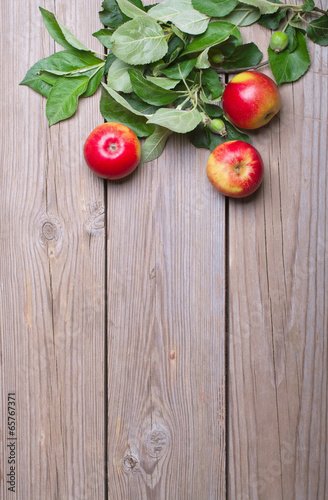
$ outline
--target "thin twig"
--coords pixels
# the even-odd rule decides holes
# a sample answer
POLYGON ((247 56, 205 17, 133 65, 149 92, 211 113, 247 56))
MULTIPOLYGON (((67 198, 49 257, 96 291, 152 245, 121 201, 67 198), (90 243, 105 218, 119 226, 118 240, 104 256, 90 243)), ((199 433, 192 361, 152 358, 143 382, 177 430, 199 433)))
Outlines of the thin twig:
POLYGON ((317 7, 316 8, 315 6, 313 10, 320 13, 327 15, 328 15, 328 11, 325 11, 317 7))
POLYGON ((218 68, 216 69, 217 73, 229 74, 238 73, 244 71, 257 69, 270 63, 269 62, 267 59, 266 61, 262 62, 257 65, 250 67, 238 68, 226 69, 222 68, 218 68))

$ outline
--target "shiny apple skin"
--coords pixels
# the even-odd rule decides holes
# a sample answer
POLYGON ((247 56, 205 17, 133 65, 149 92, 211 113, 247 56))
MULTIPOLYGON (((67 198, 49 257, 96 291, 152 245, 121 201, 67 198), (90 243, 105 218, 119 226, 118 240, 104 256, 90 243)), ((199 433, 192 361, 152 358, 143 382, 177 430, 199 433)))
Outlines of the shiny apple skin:
POLYGON ((99 176, 106 179, 113 180, 124 178, 134 171, 140 162, 141 152, 141 147, 137 136, 129 127, 117 122, 107 122, 96 127, 90 134, 86 140, 84 146, 84 157, 89 168, 99 176))
POLYGON ((235 76, 228 84, 223 93, 222 100, 222 106, 227 117, 235 126, 244 129, 255 129, 265 125, 279 112, 281 105, 281 98, 279 90, 276 84, 271 78, 264 74, 256 71, 245 71, 235 76))
POLYGON ((211 183, 221 194, 234 198, 241 198, 250 195, 256 191, 262 182, 264 172, 263 161, 259 152, 251 145, 243 141, 234 140, 225 142, 216 147, 211 154, 208 160, 206 170, 208 178, 211 183))

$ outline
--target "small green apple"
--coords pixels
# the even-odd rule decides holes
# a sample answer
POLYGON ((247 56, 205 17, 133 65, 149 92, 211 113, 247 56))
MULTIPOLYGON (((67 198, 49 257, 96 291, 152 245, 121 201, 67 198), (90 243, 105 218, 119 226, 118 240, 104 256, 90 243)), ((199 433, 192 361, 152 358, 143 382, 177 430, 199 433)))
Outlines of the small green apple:
POLYGON ((287 48, 289 41, 288 37, 286 33, 281 31, 277 31, 271 35, 270 42, 269 44, 271 49, 276 53, 277 53, 281 52, 287 48))

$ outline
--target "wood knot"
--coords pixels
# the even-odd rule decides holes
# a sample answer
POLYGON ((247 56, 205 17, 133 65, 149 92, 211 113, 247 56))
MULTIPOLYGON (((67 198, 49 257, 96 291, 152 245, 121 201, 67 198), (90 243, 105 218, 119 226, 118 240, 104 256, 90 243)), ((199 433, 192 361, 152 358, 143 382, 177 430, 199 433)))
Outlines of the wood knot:
POLYGON ((146 446, 148 455, 152 458, 160 459, 166 451, 168 447, 169 437, 167 433, 162 429, 155 429, 148 433, 146 440, 146 446))
POLYGON ((134 455, 130 454, 129 454, 124 457, 123 462, 125 469, 129 472, 134 472, 138 470, 139 466, 139 461, 134 455))
POLYGON ((54 225, 50 222, 45 222, 42 227, 42 233, 46 240, 50 241, 51 240, 55 238, 56 234, 56 229, 54 225))
POLYGON ((62 244, 62 228, 59 220, 50 214, 44 214, 41 218, 39 228, 39 234, 41 243, 45 250, 49 251, 50 255, 54 254, 54 250, 57 255, 61 248, 62 244))
POLYGON ((88 233, 91 235, 95 235, 100 232, 105 228, 105 215, 104 208, 102 207, 97 207, 92 214, 90 220, 88 224, 88 233))

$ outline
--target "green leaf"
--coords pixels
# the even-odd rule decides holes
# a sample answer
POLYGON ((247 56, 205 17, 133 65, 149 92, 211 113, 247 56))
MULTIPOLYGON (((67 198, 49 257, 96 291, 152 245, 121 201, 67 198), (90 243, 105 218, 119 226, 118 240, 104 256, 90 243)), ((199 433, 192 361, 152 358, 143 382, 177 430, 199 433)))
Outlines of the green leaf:
MULTIPOLYGON (((145 117, 146 113, 141 111, 140 111, 131 105, 128 100, 124 98, 124 97, 104 83, 102 81, 102 85, 105 90, 116 102, 129 111, 134 114, 138 116, 142 116, 145 117)), ((149 118, 152 114, 151 112, 146 118, 149 118)))
POLYGON ((251 141, 248 135, 238 129, 232 124, 228 121, 224 119, 225 124, 227 133, 226 140, 240 140, 245 142, 250 143, 251 141))
POLYGON ((170 78, 179 80, 188 76, 194 67, 196 62, 196 59, 191 59, 184 61, 175 63, 175 64, 162 70, 162 73, 166 75, 166 76, 170 78))
POLYGON ((280 3, 274 3, 269 0, 241 0, 241 3, 252 6, 258 8, 261 14, 272 14, 278 11, 280 3))
POLYGON ((190 141, 195 147, 199 148, 203 148, 210 149, 210 133, 209 129, 202 124, 200 124, 194 129, 188 133, 188 137, 190 141))
POLYGON ((178 85, 179 81, 180 80, 173 79, 166 77, 162 77, 146 76, 146 79, 152 83, 164 89, 168 90, 172 89, 178 85))
POLYGON ((119 103, 108 93, 108 89, 104 89, 100 101, 100 111, 102 115, 107 122, 118 122, 127 126, 136 133, 137 137, 146 137, 153 133, 155 127, 152 125, 147 123, 147 119, 143 115, 138 115, 119 103))
POLYGON ((209 59, 209 52, 210 48, 207 48, 198 56, 196 62, 195 67, 199 69, 204 69, 212 67, 209 59))
POLYGON ((64 120, 72 116, 75 112, 77 108, 79 96, 86 91, 89 79, 88 77, 83 76, 75 78, 70 78, 62 77, 57 80, 52 89, 48 98, 46 108, 46 115, 49 121, 49 126, 51 126, 59 121, 64 120))
POLYGON ((239 26, 239 27, 243 27, 251 25, 258 21, 261 16, 259 9, 251 6, 245 5, 238 3, 237 7, 229 14, 226 17, 225 15, 223 20, 239 26))
MULTIPOLYGON (((258 23, 272 30, 277 30, 279 27, 281 21, 286 17, 287 13, 287 9, 280 9, 276 12, 272 14, 261 15, 261 16, 258 21, 258 23)), ((276 3, 282 3, 278 1, 280 0, 276 0, 276 3)))
POLYGON ((96 57, 91 53, 74 50, 63 50, 65 51, 60 51, 46 58, 40 60, 30 68, 21 82, 20 85, 26 85, 38 92, 47 97, 49 96, 49 85, 40 78, 41 71, 47 71, 49 72, 56 71, 60 74, 66 74, 75 70, 83 69, 88 70, 97 66, 103 65, 104 61, 96 57))
POLYGON ((112 42, 111 43, 111 38, 112 32, 108 29, 104 28, 92 34, 94 35, 93 36, 99 40, 103 46, 107 48, 111 48, 112 42))
POLYGON ((178 133, 185 133, 189 132, 195 128, 202 120, 202 116, 200 112, 194 109, 187 111, 175 109, 165 108, 160 108, 148 121, 148 123, 153 123, 161 126, 178 133))
POLYGON ((211 94, 211 98, 212 100, 216 100, 220 98, 222 96, 224 88, 220 80, 218 75, 215 70, 211 69, 206 69, 208 70, 203 71, 202 76, 204 80, 204 82, 208 88, 211 94))
POLYGON ((60 77, 47 72, 43 72, 40 74, 40 78, 45 82, 53 86, 60 77))
POLYGON ((52 69, 48 69, 47 72, 57 76, 77 77, 80 76, 92 76, 98 69, 103 67, 104 66, 104 62, 100 63, 93 66, 89 66, 75 69, 75 70, 64 71, 52 69))
POLYGON ((131 83, 134 91, 141 99, 150 104, 157 106, 163 106, 169 104, 173 102, 180 96, 178 92, 163 89, 159 87, 153 83, 145 79, 142 74, 139 70, 131 69, 129 72, 131 83))
POLYGON ((94 73, 89 79, 88 84, 86 91, 82 94, 82 97, 89 97, 95 93, 99 86, 103 76, 104 72, 104 66, 103 66, 95 72, 94 73))
POLYGON ((133 19, 137 17, 142 17, 144 16, 145 18, 149 17, 147 13, 143 10, 141 2, 136 2, 137 5, 136 5, 128 0, 116 0, 119 7, 122 13, 126 15, 128 17, 133 19))
POLYGON ((117 59, 112 52, 109 52, 106 59, 104 69, 104 74, 106 77, 108 73, 111 66, 116 59, 117 59))
POLYGON ((171 22, 183 32, 194 35, 202 33, 207 29, 210 18, 194 9, 190 0, 164 0, 164 1, 156 5, 149 10, 148 13, 155 18, 165 23, 171 22))
POLYGON ((306 33, 305 29, 304 28, 304 23, 301 17, 297 16, 288 20, 288 25, 297 29, 305 35, 306 33))
POLYGON ((263 54, 253 42, 251 42, 236 47, 232 55, 228 58, 222 63, 222 67, 227 69, 250 67, 257 65, 261 61, 263 54))
POLYGON ((314 1, 312 0, 304 0, 304 2, 302 6, 303 11, 307 12, 311 12, 314 9, 315 5, 314 1))
POLYGON ((154 132, 147 138, 142 147, 142 150, 140 163, 144 163, 152 161, 158 158, 162 153, 166 144, 168 138, 172 132, 165 128, 160 126, 156 126, 154 132))
POLYGON ((239 0, 192 0, 192 4, 194 8, 203 13, 211 17, 223 17, 230 13, 236 6, 239 0))
POLYGON ((141 17, 137 17, 121 26, 116 30, 112 36, 112 52, 120 59, 129 64, 137 65, 150 63, 159 60, 166 54, 168 47, 163 30, 154 20, 141 17))
POLYGON ((189 44, 182 54, 183 55, 200 52, 206 49, 214 46, 219 44, 228 39, 231 35, 236 37, 241 44, 242 40, 241 35, 237 27, 233 24, 222 21, 215 21, 210 23, 205 33, 201 35, 195 36, 194 40, 189 44))
POLYGON ((43 8, 39 7, 46 27, 49 33, 55 41, 65 48, 68 49, 75 49, 89 52, 93 52, 85 46, 85 45, 78 41, 76 37, 63 25, 59 22, 54 14, 43 8))
POLYGON ((307 71, 310 65, 310 58, 307 50, 305 37, 299 32, 297 32, 297 47, 292 53, 287 50, 283 51, 277 54, 269 47, 268 49, 269 61, 272 72, 277 83, 279 85, 283 83, 296 81, 307 71))
POLYGON ((124 62, 117 58, 112 64, 109 70, 107 77, 107 84, 112 88, 117 91, 121 91, 125 93, 132 92, 132 87, 128 71, 132 66, 124 62))
POLYGON ((99 17, 102 24, 109 27, 114 29, 117 28, 125 22, 126 22, 128 18, 122 14, 121 10, 117 4, 116 0, 106 0, 101 4, 104 10, 99 13, 99 17))
POLYGON ((297 34, 297 30, 291 26, 289 24, 287 28, 286 31, 285 31, 288 37, 288 44, 287 49, 289 52, 293 52, 297 47, 298 43, 297 34))
POLYGON ((134 93, 132 93, 128 94, 124 94, 125 104, 130 106, 130 110, 131 109, 135 112, 139 112, 140 114, 144 116, 148 115, 148 117, 156 112, 158 108, 158 106, 154 106, 147 103, 146 103, 141 99, 134 93))
POLYGON ((211 118, 222 118, 224 114, 222 107, 216 104, 206 104, 203 106, 206 114, 211 118))
POLYGON ((313 42, 322 46, 328 46, 328 15, 324 15, 312 21, 311 21, 307 28, 306 32, 308 36, 313 42))
POLYGON ((168 50, 166 54, 163 59, 166 64, 169 64, 173 62, 179 55, 184 48, 186 44, 180 37, 176 36, 174 36, 169 40, 168 45, 168 50))

